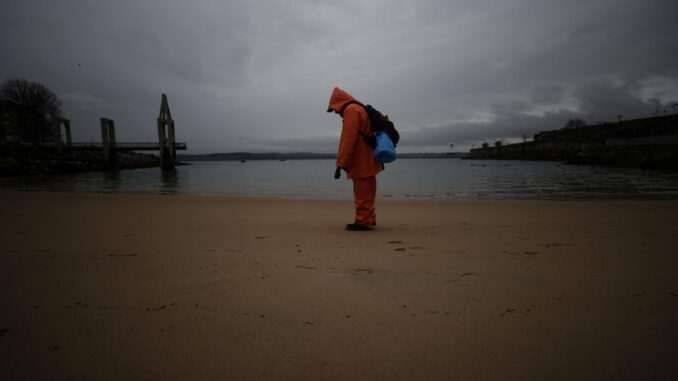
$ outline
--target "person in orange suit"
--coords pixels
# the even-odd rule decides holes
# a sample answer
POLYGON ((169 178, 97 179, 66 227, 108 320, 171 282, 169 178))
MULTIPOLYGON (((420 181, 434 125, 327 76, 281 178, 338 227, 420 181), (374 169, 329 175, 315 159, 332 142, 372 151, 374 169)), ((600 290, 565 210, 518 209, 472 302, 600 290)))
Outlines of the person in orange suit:
POLYGON ((355 223, 345 225, 346 229, 352 231, 364 231, 371 230, 376 224, 375 204, 376 188, 377 183, 375 175, 380 172, 382 168, 381 163, 374 158, 373 148, 365 142, 363 136, 372 136, 369 117, 361 103, 345 91, 335 87, 331 95, 327 112, 335 112, 343 118, 343 123, 336 164, 335 179, 339 178, 342 169, 346 171, 348 179, 353 180, 353 186, 356 214, 355 223))

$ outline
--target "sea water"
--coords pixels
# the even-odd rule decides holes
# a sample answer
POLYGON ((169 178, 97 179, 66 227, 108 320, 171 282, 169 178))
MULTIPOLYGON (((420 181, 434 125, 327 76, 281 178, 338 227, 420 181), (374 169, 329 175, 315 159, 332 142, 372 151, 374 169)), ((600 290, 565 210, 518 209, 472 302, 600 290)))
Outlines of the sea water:
MULTIPOLYGON (((423 199, 678 199, 678 172, 566 165, 556 162, 463 160, 457 159, 398 159, 377 176, 378 183, 377 198, 412 199, 423 199)), ((158 168, 51 175, 35 175, 0 178, 0 189, 37 190, 71 192, 173 194, 257 197, 314 198, 352 198, 352 182, 346 180, 344 171, 340 180, 333 179, 335 168, 334 160, 289 160, 285 161, 200 161, 177 167, 172 171, 162 171, 158 168)))

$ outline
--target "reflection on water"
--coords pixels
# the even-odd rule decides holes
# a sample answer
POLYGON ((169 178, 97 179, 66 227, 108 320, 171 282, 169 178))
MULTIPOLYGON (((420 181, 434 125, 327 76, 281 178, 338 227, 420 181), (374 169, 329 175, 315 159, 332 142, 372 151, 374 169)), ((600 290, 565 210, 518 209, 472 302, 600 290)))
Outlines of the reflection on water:
POLYGON ((177 170, 174 168, 170 169, 165 169, 161 170, 161 175, 160 177, 161 181, 160 186, 159 193, 168 195, 177 194, 179 189, 179 178, 177 170))
POLYGON ((103 172, 102 183, 102 190, 108 193, 109 192, 113 193, 117 192, 120 188, 121 185, 120 172, 116 170, 115 171, 103 172))

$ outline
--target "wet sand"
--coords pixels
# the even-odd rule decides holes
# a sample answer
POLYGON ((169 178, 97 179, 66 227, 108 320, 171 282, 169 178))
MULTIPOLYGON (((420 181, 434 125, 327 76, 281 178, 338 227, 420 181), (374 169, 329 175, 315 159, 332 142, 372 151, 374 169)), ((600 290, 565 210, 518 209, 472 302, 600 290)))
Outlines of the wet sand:
POLYGON ((370 232, 346 232, 342 227, 353 220, 351 200, 246 199, 207 197, 0 192, 0 373, 3 379, 564 379, 676 379, 678 371, 678 202, 568 201, 377 201, 377 230, 370 232))

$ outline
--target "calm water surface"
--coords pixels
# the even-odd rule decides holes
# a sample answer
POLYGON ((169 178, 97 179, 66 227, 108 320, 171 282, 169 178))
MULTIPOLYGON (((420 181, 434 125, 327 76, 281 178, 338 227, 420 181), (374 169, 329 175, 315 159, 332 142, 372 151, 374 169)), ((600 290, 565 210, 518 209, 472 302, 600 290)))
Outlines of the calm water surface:
MULTIPOLYGON (((377 197, 454 199, 473 198, 506 199, 678 199, 678 173, 673 172, 563 165, 556 162, 502 161, 471 161, 455 159, 401 159, 386 166, 386 170, 378 175, 377 197)), ((195 162, 191 165, 177 167, 175 171, 164 172, 157 168, 126 170, 115 173, 93 172, 63 175, 40 175, 0 178, 0 188, 19 190, 40 190, 74 192, 176 194, 271 197, 352 198, 352 184, 344 178, 334 181, 334 160, 289 160, 285 161, 250 161, 243 163, 235 161, 195 162)))

